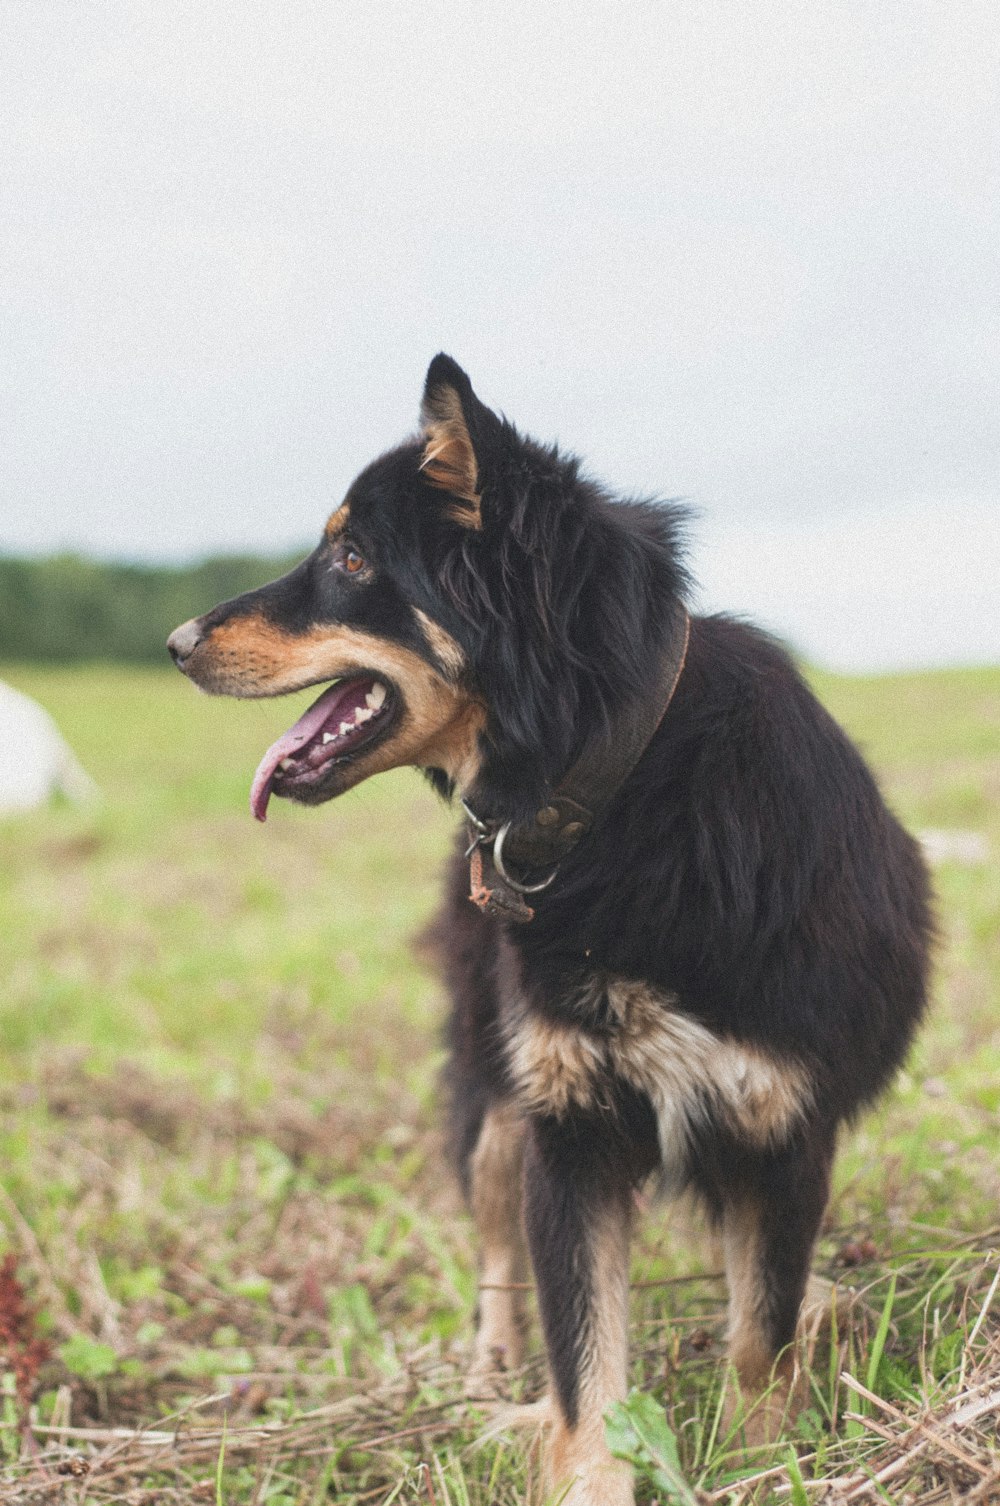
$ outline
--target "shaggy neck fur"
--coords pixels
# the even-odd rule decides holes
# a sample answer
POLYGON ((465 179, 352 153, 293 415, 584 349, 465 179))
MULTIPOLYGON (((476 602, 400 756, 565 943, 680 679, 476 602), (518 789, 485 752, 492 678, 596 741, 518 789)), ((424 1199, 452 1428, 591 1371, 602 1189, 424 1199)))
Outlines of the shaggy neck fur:
POLYGON ((577 463, 511 435, 511 450, 533 462, 494 479, 494 489, 503 494, 503 526, 490 530, 490 489, 483 496, 484 533, 464 538, 444 563, 444 588, 460 616, 478 684, 489 687, 490 714, 483 740, 483 763, 470 802, 486 818, 518 819, 529 814, 591 744, 611 739, 637 703, 659 693, 658 668, 687 580, 679 558, 680 509, 667 504, 617 502, 578 475, 577 463))

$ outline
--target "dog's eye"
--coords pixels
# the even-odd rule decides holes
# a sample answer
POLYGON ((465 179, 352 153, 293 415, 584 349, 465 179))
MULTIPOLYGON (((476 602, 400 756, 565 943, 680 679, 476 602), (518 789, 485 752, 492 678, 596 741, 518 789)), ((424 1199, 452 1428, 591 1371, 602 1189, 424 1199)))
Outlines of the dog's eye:
POLYGON ((356 548, 350 543, 344 543, 336 555, 334 562, 337 567, 350 574, 358 574, 366 568, 366 560, 356 548))

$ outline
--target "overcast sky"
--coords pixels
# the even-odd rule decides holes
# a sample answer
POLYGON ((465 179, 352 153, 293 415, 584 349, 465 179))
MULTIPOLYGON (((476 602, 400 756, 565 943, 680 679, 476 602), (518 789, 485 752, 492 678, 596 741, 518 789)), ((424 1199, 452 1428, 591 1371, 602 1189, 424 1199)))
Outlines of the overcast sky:
POLYGON ((995 0, 836 0, 835 5, 632 0, 624 4, 368 0, 276 3, 0 0, 0 311, 0 549, 184 558, 218 549, 281 549, 309 542, 359 466, 413 427, 426 361, 444 347, 466 365, 480 394, 530 432, 584 453, 592 470, 623 489, 689 497, 698 509, 694 562, 706 602, 755 612, 824 662, 849 666, 1000 659, 1000 533, 998 175, 1000 152, 999 25, 995 0))

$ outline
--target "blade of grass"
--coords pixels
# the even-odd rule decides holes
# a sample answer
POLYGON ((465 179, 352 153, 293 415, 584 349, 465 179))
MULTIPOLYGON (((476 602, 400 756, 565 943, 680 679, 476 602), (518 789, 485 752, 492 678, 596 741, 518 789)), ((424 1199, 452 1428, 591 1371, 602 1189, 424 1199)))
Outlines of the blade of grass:
POLYGON ((869 1389, 874 1389, 891 1322, 897 1283, 897 1273, 893 1271, 887 1295, 873 1343, 866 1372, 866 1384, 869 1389))
POLYGON ((215 1492, 216 1506, 225 1506, 222 1490, 223 1484, 223 1476, 226 1447, 226 1424, 227 1420, 224 1415, 222 1433, 216 1467, 215 1482, 215 1492))
POLYGON ((806 1491, 797 1456, 793 1448, 789 1447, 787 1458, 787 1469, 791 1486, 791 1499, 794 1506, 809 1506, 808 1496, 806 1491))

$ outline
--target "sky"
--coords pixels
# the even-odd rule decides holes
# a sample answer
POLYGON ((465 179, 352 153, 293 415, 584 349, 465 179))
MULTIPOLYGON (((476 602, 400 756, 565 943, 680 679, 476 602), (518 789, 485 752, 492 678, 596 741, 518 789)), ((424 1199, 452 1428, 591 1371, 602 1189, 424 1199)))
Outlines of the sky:
POLYGON ((628 4, 365 0, 145 4, 135 0, 5 0, 0 10, 0 436, 0 551, 76 550, 108 557, 184 560, 218 550, 277 551, 309 544, 359 468, 414 428, 426 362, 443 347, 466 366, 481 397, 529 432, 584 455, 589 470, 620 491, 689 498, 699 605, 754 614, 820 662, 849 669, 1000 660, 1000 273, 998 212, 1000 19, 992 0, 840 0, 834 5, 633 0, 628 4))

